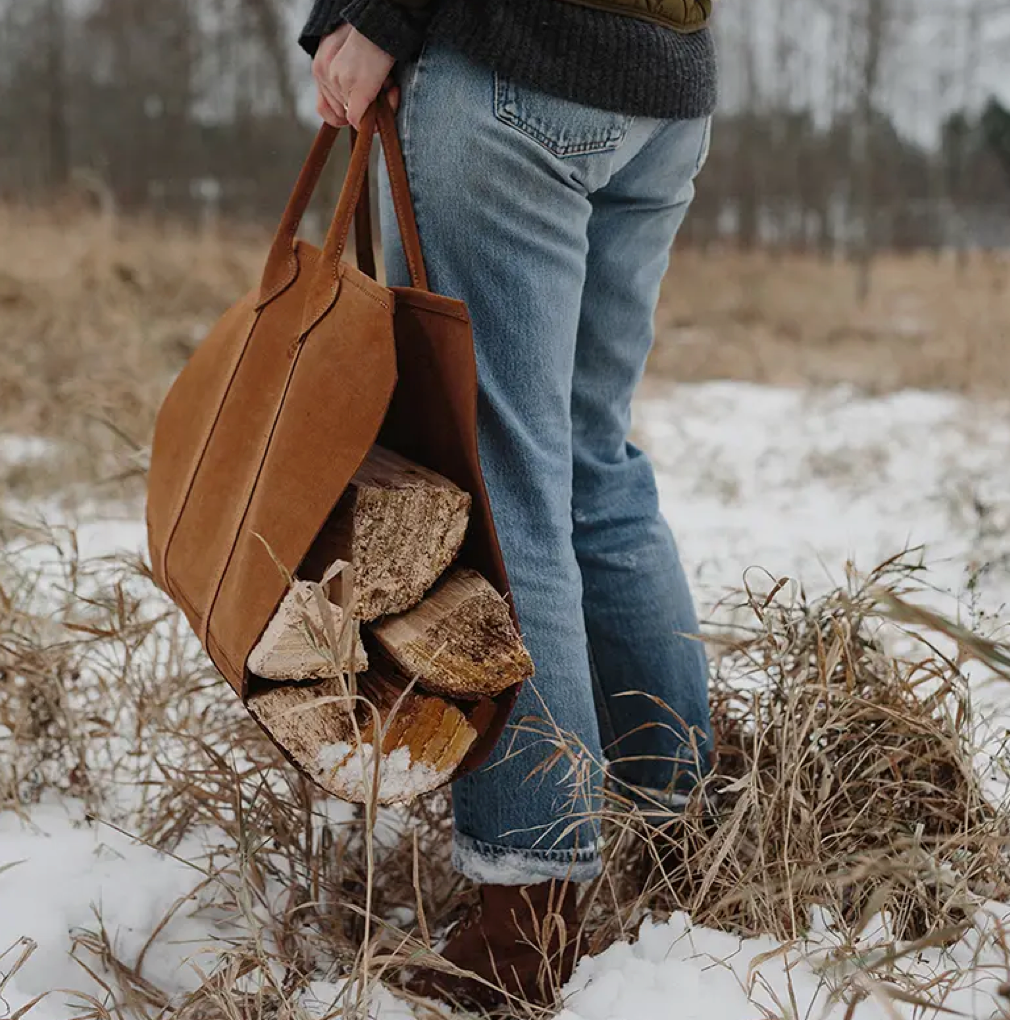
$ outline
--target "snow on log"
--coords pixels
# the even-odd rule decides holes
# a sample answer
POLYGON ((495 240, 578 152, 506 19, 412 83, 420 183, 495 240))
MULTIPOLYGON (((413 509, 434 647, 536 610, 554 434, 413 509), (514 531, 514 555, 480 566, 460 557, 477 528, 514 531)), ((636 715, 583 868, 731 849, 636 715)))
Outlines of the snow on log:
POLYGON ((407 803, 448 783, 478 736, 478 728, 487 725, 487 702, 472 712, 473 724, 461 708, 441 698, 406 689, 405 682, 389 680, 372 671, 357 678, 358 701, 348 699, 344 682, 337 677, 309 686, 277 686, 251 696, 248 702, 249 711, 296 764, 333 797, 357 803, 366 802, 375 780, 375 748, 380 747, 378 804, 407 803), (379 726, 370 707, 377 709, 379 726))

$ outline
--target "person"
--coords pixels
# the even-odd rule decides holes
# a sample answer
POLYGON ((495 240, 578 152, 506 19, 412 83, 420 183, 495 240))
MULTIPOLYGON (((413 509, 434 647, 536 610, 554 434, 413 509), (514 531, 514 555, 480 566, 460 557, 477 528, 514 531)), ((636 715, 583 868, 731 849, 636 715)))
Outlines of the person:
MULTIPOLYGON (((300 40, 314 58, 319 114, 332 125, 358 124, 382 87, 395 87, 403 152, 432 290, 465 301, 472 319, 479 376, 478 445, 515 604, 537 673, 521 694, 510 729, 486 766, 454 784, 454 865, 480 887, 480 912, 451 936, 442 955, 488 984, 430 976, 430 992, 480 999, 492 984, 534 1002, 548 1002, 571 971, 573 934, 579 920, 574 886, 601 873, 600 811, 606 786, 626 804, 675 813, 705 774, 712 748, 706 659, 689 588, 670 529, 660 514, 656 482, 648 458, 629 441, 631 403, 654 338, 654 314, 671 249, 707 154, 717 79, 709 0, 316 0, 300 40)), ((380 205, 389 283, 409 283, 386 183, 380 205)))

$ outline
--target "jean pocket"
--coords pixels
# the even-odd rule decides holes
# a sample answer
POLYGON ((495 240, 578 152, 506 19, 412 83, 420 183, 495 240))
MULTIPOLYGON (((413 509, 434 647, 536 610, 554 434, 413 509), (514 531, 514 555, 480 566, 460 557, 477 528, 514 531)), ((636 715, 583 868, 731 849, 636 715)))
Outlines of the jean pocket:
POLYGON ((549 95, 538 90, 518 85, 506 76, 495 73, 494 92, 495 115, 498 120, 520 131, 560 158, 615 151, 624 141, 631 117, 590 107, 549 95))

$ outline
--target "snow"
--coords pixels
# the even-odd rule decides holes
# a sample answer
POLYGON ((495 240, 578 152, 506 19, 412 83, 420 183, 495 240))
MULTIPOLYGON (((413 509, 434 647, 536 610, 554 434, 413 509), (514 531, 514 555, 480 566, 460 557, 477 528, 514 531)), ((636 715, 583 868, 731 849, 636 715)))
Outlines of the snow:
MULTIPOLYGON (((308 1015, 308 1020, 336 1020, 344 1015, 343 1004, 353 1000, 352 995, 355 989, 344 982, 333 983, 321 982, 313 982, 301 997, 300 1004, 308 1015)), ((406 1005, 399 1001, 386 989, 380 987, 372 990, 368 1020, 415 1020, 415 1015, 406 1005)))
MULTIPOLYGON (((566 991, 565 1007, 556 1020, 749 1020, 753 1017, 844 1017, 844 1008, 831 1004, 831 944, 826 938, 803 947, 781 946, 769 938, 742 940, 724 933, 691 927, 689 919, 681 913, 663 925, 644 922, 634 943, 616 943, 598 957, 582 959, 566 991)), ((1007 975, 997 953, 981 962, 989 969, 951 994, 944 1006, 967 1016, 984 1018, 997 1006, 999 984, 1007 975)), ((862 1004, 855 1015, 861 1020, 892 1020, 912 1015, 897 1004, 872 1001, 862 1004)), ((918 961, 923 973, 939 970, 942 965, 938 953, 926 951, 918 961)))
MULTIPOLYGON (((662 501, 706 616, 721 619, 732 610, 722 601, 728 589, 789 574, 813 593, 838 585, 850 560, 864 571, 905 548, 923 545, 924 580, 940 603, 995 631, 1010 621, 1006 608, 1010 584, 1010 408, 947 395, 907 392, 871 399, 845 389, 810 391, 721 383, 695 386, 650 386, 636 410, 636 434, 656 462, 662 501)), ((195 986, 202 953, 215 953, 222 921, 206 915, 190 895, 204 877, 198 866, 215 834, 192 837, 168 857, 98 822, 88 822, 76 802, 51 800, 32 809, 26 819, 10 811, 0 815, 0 1018, 16 1011, 41 993, 53 992, 29 1013, 30 1020, 67 1020, 72 1002, 60 987, 103 993, 70 955, 74 933, 103 925, 125 960, 135 961, 165 914, 184 901, 144 957, 144 975, 175 994, 195 986), (3 976, 33 942, 37 947, 9 982, 3 976)), ((823 926, 807 946, 782 946, 769 939, 744 940, 694 927, 682 915, 665 924, 645 923, 636 939, 581 962, 557 1020, 749 1020, 756 1017, 807 1016, 843 1020, 845 1009, 829 1001, 833 961, 830 936, 823 926)), ((138 507, 111 512, 99 506, 77 510, 77 543, 86 558, 143 550, 144 530, 138 507)), ((965 965, 977 954, 990 972, 973 975, 944 1004, 974 1018, 994 1015, 996 985, 1007 976, 1006 965, 967 940, 955 953, 965 965)), ((344 985, 317 981, 301 1001, 308 1017, 338 1016, 344 985)), ((911 1005, 884 1002, 879 988, 856 1011, 857 1020, 918 1016, 911 1005)), ((45 457, 45 444, 0 436, 0 465, 45 457)), ((377 989, 370 1010, 376 1020, 408 1020, 415 1014, 385 990, 377 989)), ((59 556, 22 538, 17 546, 42 569, 58 575, 59 556)), ((930 949, 908 963, 926 976, 951 965, 930 949)), ((349 749, 335 748, 323 767, 338 763, 349 749)), ((409 754, 396 776, 400 782, 412 769, 409 754)), ((61 510, 45 510, 50 520, 67 521, 61 510)))
POLYGON ((711 605, 730 588, 738 587, 750 567, 801 579, 809 591, 826 590, 842 582, 848 559, 865 572, 905 548, 926 545, 930 582, 941 590, 963 594, 972 572, 987 563, 996 576, 990 600, 999 608, 1010 587, 1007 583, 1010 519, 1010 408, 980 404, 950 395, 905 391, 881 398, 864 398, 845 388, 817 391, 770 388, 731 382, 674 388, 639 403, 635 428, 657 467, 662 504, 702 600, 711 605))
MULTIPOLYGON (((330 775, 349 798, 357 802, 367 801, 374 784, 375 764, 373 744, 365 743, 358 749, 345 742, 337 742, 321 747, 316 765, 320 775, 330 775)), ((419 791, 427 792, 440 788, 448 777, 425 763, 413 761, 410 747, 402 746, 383 756, 381 761, 378 799, 383 803, 390 804, 415 800, 419 791)))
MULTIPOLYGON (((67 1020, 67 996, 59 989, 98 989, 70 954, 73 934, 105 927, 128 961, 133 962, 157 926, 180 899, 188 897, 204 875, 185 861, 188 854, 195 859, 203 854, 202 846, 182 844, 175 858, 161 854, 98 822, 85 823, 83 809, 74 802, 47 802, 33 809, 30 820, 21 820, 12 811, 0 815, 0 953, 24 938, 37 947, 3 992, 2 999, 14 1010, 39 994, 50 993, 31 1014, 31 1020, 67 1020)), ((185 909, 179 910, 159 936, 156 950, 145 957, 145 976, 176 994, 192 990, 199 982, 189 960, 212 951, 213 927, 185 909)), ((0 986, 3 980, 4 962, 0 962, 0 986)))
POLYGON ((57 444, 47 438, 35 436, 0 435, 0 463, 4 466, 20 466, 34 462, 39 462, 56 453, 58 449, 57 444))

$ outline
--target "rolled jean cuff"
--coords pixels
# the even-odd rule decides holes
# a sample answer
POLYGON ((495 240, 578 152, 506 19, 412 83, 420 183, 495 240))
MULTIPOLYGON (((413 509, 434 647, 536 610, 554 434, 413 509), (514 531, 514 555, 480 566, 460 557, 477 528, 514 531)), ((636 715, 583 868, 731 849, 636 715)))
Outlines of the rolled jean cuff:
POLYGON ((554 880, 579 883, 592 881, 602 873, 602 862, 599 847, 563 850, 517 849, 484 842, 455 831, 453 839, 452 863, 456 870, 475 883, 511 886, 523 886, 554 880))

